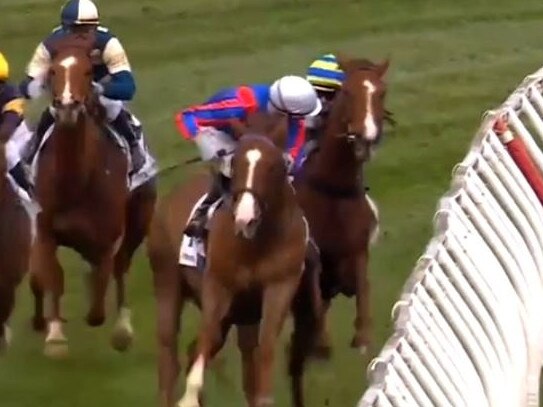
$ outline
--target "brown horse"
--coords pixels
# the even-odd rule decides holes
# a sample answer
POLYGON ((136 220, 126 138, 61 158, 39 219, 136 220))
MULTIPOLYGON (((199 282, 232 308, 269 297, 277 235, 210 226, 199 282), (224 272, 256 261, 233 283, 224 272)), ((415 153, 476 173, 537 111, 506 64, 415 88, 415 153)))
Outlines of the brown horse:
MULTIPOLYGON (((113 274, 116 282, 118 318, 112 339, 113 346, 119 351, 126 350, 131 343, 133 333, 125 293, 124 279, 134 252, 141 243, 148 229, 156 198, 156 186, 153 178, 130 193, 128 187, 128 161, 124 153, 105 132, 105 113, 92 91, 92 68, 91 55, 95 41, 93 33, 69 35, 55 43, 49 77, 56 122, 51 135, 44 145, 38 157, 36 185, 36 194, 42 210, 38 217, 37 233, 32 269, 46 294, 52 294, 52 308, 47 328, 46 353, 57 354, 67 352, 67 340, 64 334, 60 300, 64 291, 63 271, 56 255, 58 246, 67 246, 77 252, 93 267, 88 279, 91 304, 85 321, 91 326, 101 326, 105 320, 105 298, 109 280, 113 274)), ((35 326, 39 326, 43 318, 42 303, 36 306, 35 326)))
MULTIPOLYGON (((237 294, 230 309, 227 305, 221 331, 211 353, 217 352, 225 340, 231 324, 236 324, 238 328, 238 346, 242 354, 243 370, 243 385, 249 405, 256 404, 255 355, 258 340, 262 301, 258 277, 261 272, 268 274, 259 279, 275 278, 278 285, 288 285, 283 294, 286 302, 292 284, 300 278, 294 257, 300 256, 300 211, 292 202, 292 189, 285 187, 285 174, 278 149, 261 137, 244 136, 234 162, 237 167, 234 171, 234 194, 245 187, 237 185, 248 171, 248 161, 242 157, 249 150, 259 148, 272 158, 270 165, 260 161, 255 168, 254 177, 261 177, 263 166, 272 165, 276 167, 268 176, 278 178, 267 183, 255 178, 254 185, 263 188, 261 202, 270 200, 271 191, 284 191, 271 200, 272 204, 263 205, 265 210, 253 241, 234 236, 231 208, 236 206, 232 203, 220 209, 212 224, 216 234, 208 250, 223 250, 227 249, 217 245, 218 233, 230 233, 233 237, 226 237, 224 242, 231 242, 232 255, 215 264, 230 275, 231 287, 256 287, 243 294, 237 294), (292 224, 281 231, 282 221, 274 225, 272 221, 283 206, 293 213, 292 224), (290 242, 278 239, 285 233, 295 235, 290 242), (252 248, 249 258, 244 258, 252 248)), ((155 290, 158 305, 159 383, 161 406, 171 407, 175 399, 174 390, 179 368, 177 357, 177 334, 180 328, 179 317, 185 301, 191 301, 200 307, 210 296, 202 294, 205 277, 211 268, 204 273, 194 268, 179 265, 179 248, 181 244, 182 231, 189 218, 192 208, 206 191, 209 183, 209 177, 201 173, 182 187, 175 190, 160 203, 154 216, 148 241, 148 250, 154 274, 155 290)), ((292 378, 294 400, 297 406, 303 406, 301 379, 303 368, 318 326, 316 317, 320 316, 320 293, 318 289, 318 274, 320 270, 314 260, 315 256, 310 257, 292 307, 295 325, 290 352, 289 368, 292 378)), ((285 126, 269 116, 261 116, 257 114, 250 117, 247 127, 238 123, 238 133, 280 134, 277 139, 284 139, 285 126)), ((273 335, 265 346, 271 346, 273 335)), ((211 261, 217 262, 218 257, 212 257, 211 261)), ((196 355, 192 353, 189 358, 193 360, 196 355)), ((217 251, 211 256, 221 256, 217 251)))
MULTIPOLYGON (((367 272, 369 244, 376 239, 378 228, 378 209, 365 192, 362 170, 364 162, 369 159, 372 149, 381 138, 383 122, 387 115, 384 105, 386 86, 383 78, 388 68, 388 61, 378 65, 366 60, 353 60, 342 57, 339 62, 346 75, 342 88, 334 98, 319 149, 309 156, 302 169, 297 175, 294 183, 299 201, 309 222, 312 235, 320 249, 322 268, 321 288, 326 312, 329 308, 331 300, 339 293, 349 296, 356 296, 355 334, 350 345, 363 351, 370 342, 371 322, 369 305, 370 301, 369 283, 367 272)), ((330 349, 327 330, 323 330, 320 347, 327 355, 330 349)))
POLYGON ((10 331, 7 324, 15 303, 15 291, 26 273, 29 264, 31 243, 31 222, 30 217, 17 196, 13 187, 7 178, 6 171, 5 143, 0 143, 0 270, 0 352, 8 347, 10 340, 10 331))

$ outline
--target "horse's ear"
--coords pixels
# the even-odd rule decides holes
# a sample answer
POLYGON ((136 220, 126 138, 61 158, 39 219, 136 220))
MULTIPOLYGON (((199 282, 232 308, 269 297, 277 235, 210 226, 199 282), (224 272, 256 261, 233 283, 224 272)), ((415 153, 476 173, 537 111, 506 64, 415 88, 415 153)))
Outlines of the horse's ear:
POLYGON ((384 60, 384 61, 377 65, 377 66, 376 70, 379 76, 379 77, 383 77, 386 73, 388 70, 390 63, 390 59, 388 58, 384 60))
POLYGON ((269 136, 272 141, 278 148, 282 150, 286 150, 288 142, 288 132, 287 119, 282 117, 275 125, 272 130, 269 134, 269 136))
POLYGON ((353 70, 354 69, 353 58, 342 52, 336 54, 336 59, 340 67, 344 72, 348 72, 353 70))
POLYGON ((242 135, 246 133, 248 129, 248 126, 241 122, 241 120, 237 119, 231 119, 230 118, 229 123, 234 133, 234 137, 239 139, 242 135))

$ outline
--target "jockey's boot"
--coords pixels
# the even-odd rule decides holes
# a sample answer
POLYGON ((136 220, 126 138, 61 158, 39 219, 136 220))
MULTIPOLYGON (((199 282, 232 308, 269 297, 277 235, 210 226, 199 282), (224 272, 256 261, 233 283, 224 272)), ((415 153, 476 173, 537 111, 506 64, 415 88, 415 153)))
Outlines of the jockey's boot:
POLYGON ((18 185, 27 192, 30 198, 33 198, 34 194, 34 187, 30 180, 29 174, 28 174, 24 165, 23 161, 19 161, 9 172, 18 185))
POLYGON ((31 140, 28 148, 23 157, 26 163, 31 164, 39 148, 43 138, 48 129, 53 125, 55 120, 53 115, 50 110, 50 108, 46 108, 41 116, 34 135, 31 140))
POLYGON ((138 143, 139 141, 139 135, 135 131, 131 123, 131 118, 129 113, 122 109, 120 113, 117 117, 111 124, 115 130, 121 134, 125 138, 129 145, 132 159, 133 170, 131 172, 136 175, 145 163, 145 157, 138 143))
POLYGON ((221 174, 213 172, 213 178, 211 187, 207 194, 206 198, 204 200, 196 210, 194 214, 184 230, 184 234, 191 237, 196 237, 200 238, 204 237, 206 220, 207 214, 209 209, 216 201, 220 199, 223 193, 223 183, 221 174))

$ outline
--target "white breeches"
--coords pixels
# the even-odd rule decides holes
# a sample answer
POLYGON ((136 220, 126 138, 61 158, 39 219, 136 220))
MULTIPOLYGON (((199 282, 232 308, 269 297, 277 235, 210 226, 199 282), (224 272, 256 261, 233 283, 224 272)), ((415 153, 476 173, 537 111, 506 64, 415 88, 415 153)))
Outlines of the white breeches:
POLYGON ((106 116, 110 122, 114 121, 118 116, 124 107, 124 102, 122 101, 110 99, 104 96, 100 96, 99 99, 100 102, 104 107, 106 111, 106 116))
POLYGON ((221 150, 228 154, 225 156, 221 156, 217 163, 219 171, 225 176, 229 178, 231 177, 231 163, 233 155, 233 152, 237 144, 236 140, 234 139, 228 134, 213 127, 202 127, 200 131, 197 135, 194 140, 198 148, 203 161, 210 161, 217 158, 218 154, 221 150))
POLYGON ((32 133, 24 120, 17 128, 12 135, 7 143, 5 148, 6 152, 6 159, 7 163, 8 171, 15 167, 22 157, 22 153, 24 149, 32 138, 32 133))

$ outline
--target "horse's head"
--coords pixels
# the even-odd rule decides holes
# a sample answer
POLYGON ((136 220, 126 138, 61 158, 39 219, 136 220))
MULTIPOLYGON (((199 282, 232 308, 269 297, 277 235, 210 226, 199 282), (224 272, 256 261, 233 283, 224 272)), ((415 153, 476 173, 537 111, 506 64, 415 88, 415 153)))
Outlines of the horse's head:
POLYGON ((92 66, 91 55, 94 45, 94 35, 90 33, 75 33, 63 38, 53 45, 52 62, 49 74, 49 78, 56 118, 58 125, 75 125, 80 117, 84 113, 93 94, 92 89, 92 66))
POLYGON ((340 120, 343 131, 339 136, 344 138, 353 146, 356 159, 366 160, 371 146, 379 142, 382 135, 383 123, 387 113, 384 106, 387 87, 384 81, 384 76, 388 69, 389 61, 385 61, 380 64, 376 64, 364 59, 351 59, 339 56, 338 61, 340 66, 345 73, 345 78, 338 96, 335 100, 340 99, 336 107, 336 120, 340 120))
POLYGON ((247 239, 252 239, 267 212, 274 211, 281 201, 287 177, 287 170, 283 154, 284 143, 286 131, 286 124, 283 119, 270 117, 269 121, 264 122, 259 120, 254 123, 256 127, 252 127, 250 123, 244 135, 240 139, 232 160, 232 170, 231 191, 233 198, 233 210, 236 234, 240 234, 247 239), (265 129, 267 131, 255 132, 255 128, 265 129), (273 129, 268 126, 271 122, 273 129))

